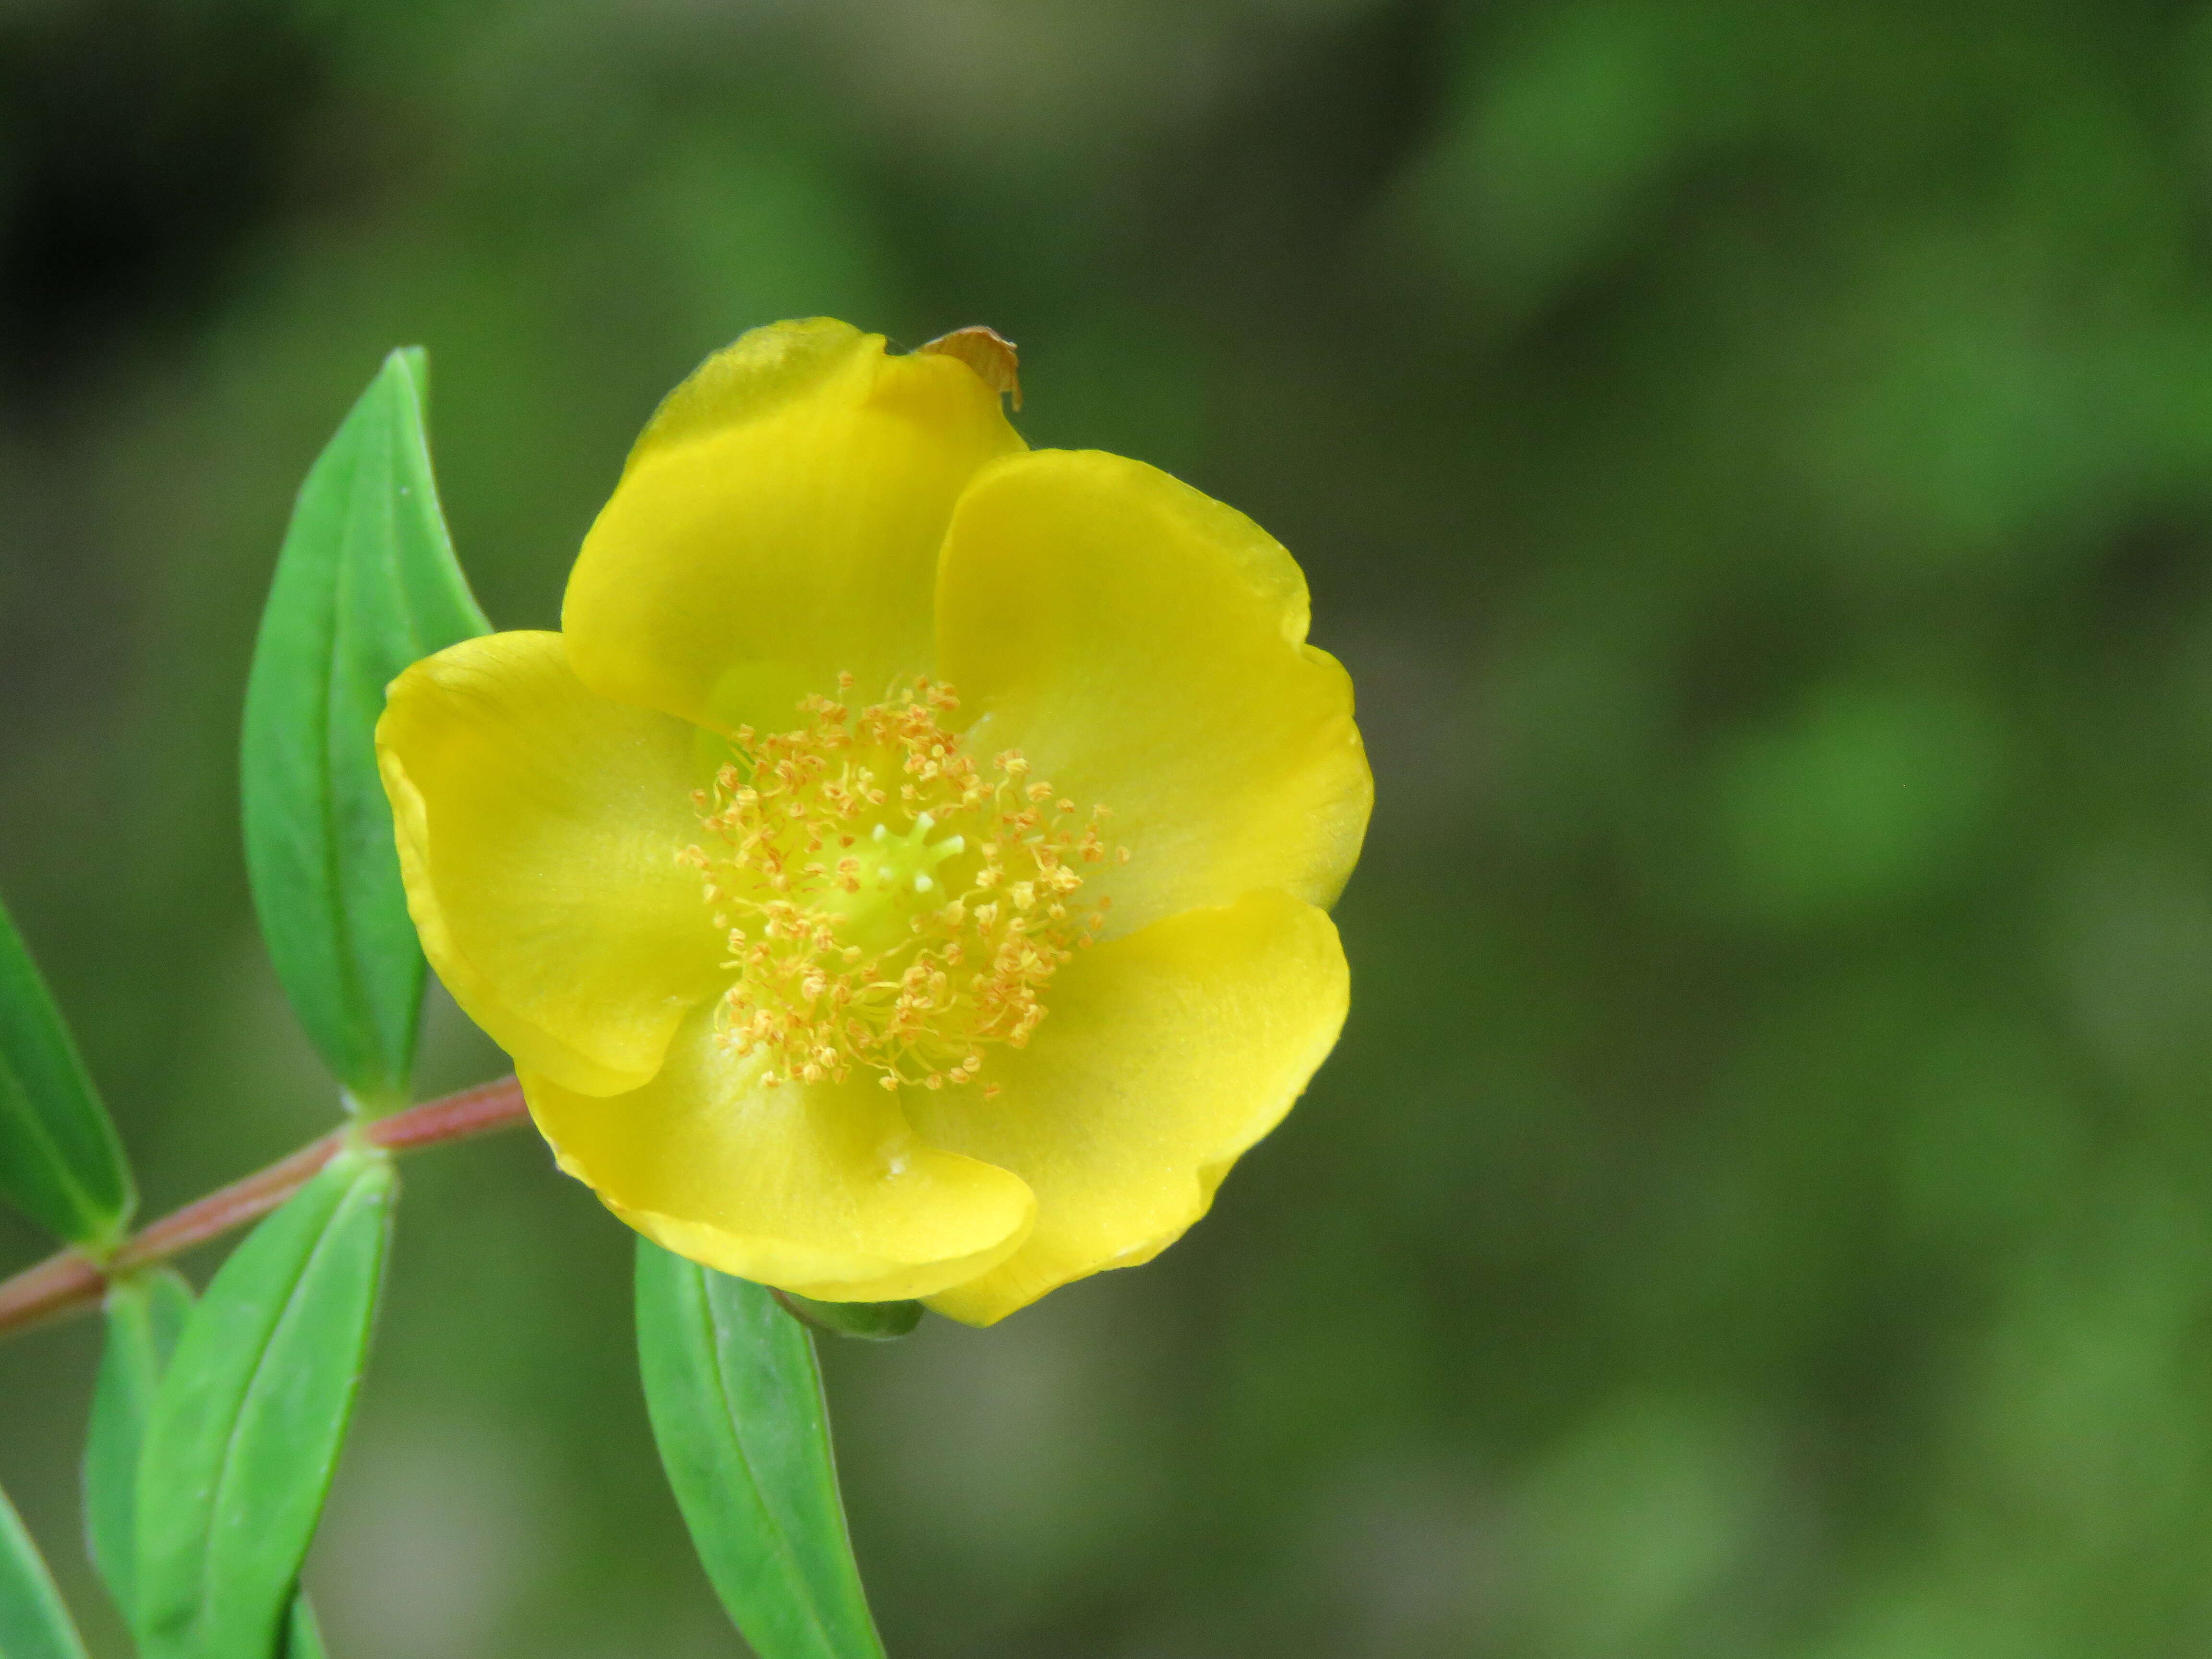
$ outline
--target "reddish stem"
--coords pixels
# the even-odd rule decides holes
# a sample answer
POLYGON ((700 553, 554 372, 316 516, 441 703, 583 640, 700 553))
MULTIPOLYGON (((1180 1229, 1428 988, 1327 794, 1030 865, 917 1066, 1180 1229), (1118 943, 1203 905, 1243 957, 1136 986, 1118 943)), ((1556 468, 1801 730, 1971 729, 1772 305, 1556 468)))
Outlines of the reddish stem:
MULTIPOLYGON (((73 1249, 63 1251, 0 1283, 0 1337, 99 1300, 110 1277, 167 1260, 275 1210, 316 1174, 345 1145, 347 1131, 341 1129, 323 1137, 277 1162, 166 1216, 125 1241, 101 1263, 73 1249)), ((464 1139, 521 1123, 528 1115, 518 1082, 509 1076, 403 1110, 366 1126, 365 1137, 371 1144, 397 1153, 464 1139)))

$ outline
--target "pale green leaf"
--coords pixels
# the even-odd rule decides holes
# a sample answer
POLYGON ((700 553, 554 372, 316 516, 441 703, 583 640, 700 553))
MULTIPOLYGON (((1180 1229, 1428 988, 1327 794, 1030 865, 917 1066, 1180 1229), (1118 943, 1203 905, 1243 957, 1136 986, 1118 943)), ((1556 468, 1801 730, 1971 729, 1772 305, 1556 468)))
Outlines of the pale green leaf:
POLYGON ((137 1489, 140 1459, 161 1379, 193 1305, 190 1289, 174 1271, 162 1267, 113 1282, 105 1302, 106 1339, 95 1389, 83 1466, 83 1497, 88 1543, 94 1563, 125 1620, 133 1618, 137 1556, 137 1489))
POLYGON ((139 1471, 136 1613, 143 1659, 267 1659, 279 1651, 300 1572, 337 1457, 362 1370, 386 1246, 395 1183, 388 1157, 372 1151, 345 1152, 252 1232, 225 1264, 188 1320, 157 1396, 139 1471))
POLYGON ((339 1079, 357 1099, 380 1109, 406 1097, 425 970, 402 890, 390 811, 376 770, 373 738, 387 684, 411 662, 489 629, 453 556, 434 482, 424 422, 425 357, 417 347, 392 353, 309 473, 295 507, 262 622, 246 695, 241 763, 245 837, 253 896, 276 971, 307 1032, 339 1079))
POLYGON ((44 1560, 4 1492, 0 1492, 0 1659, 86 1659, 83 1644, 58 1593, 44 1560))
POLYGON ((640 1238, 637 1249, 636 1295, 641 1372, 653 1427, 668 1477, 707 1572, 734 1622, 762 1659, 881 1659, 883 1650, 868 1610, 848 1536, 811 1337, 763 1287, 702 1267, 640 1238))
POLYGON ((28 1217, 72 1243, 100 1245, 118 1236, 136 1202, 133 1184, 114 1129, 46 987, 4 907, 0 905, 0 1191, 28 1217))
POLYGON ((280 1650, 281 1659, 325 1659, 325 1650, 316 1616, 305 1591, 295 1595, 285 1628, 283 1645, 280 1650))

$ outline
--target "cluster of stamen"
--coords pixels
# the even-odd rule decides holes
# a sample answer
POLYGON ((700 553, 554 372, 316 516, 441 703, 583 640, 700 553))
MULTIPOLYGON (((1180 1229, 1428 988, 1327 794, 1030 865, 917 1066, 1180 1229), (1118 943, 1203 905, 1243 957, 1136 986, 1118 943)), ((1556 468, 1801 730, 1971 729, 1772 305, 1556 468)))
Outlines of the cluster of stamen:
MULTIPOLYGON (((1103 838, 1103 805, 1082 816, 1012 749, 981 766, 942 720, 959 706, 951 688, 921 678, 891 701, 852 711, 844 702, 814 695, 799 705, 806 724, 782 733, 738 727, 712 786, 692 797, 707 836, 678 855, 701 872, 707 902, 738 975, 715 1012, 718 1037, 739 1057, 763 1056, 765 1083, 836 1081, 872 1071, 884 1089, 974 1083, 990 1043, 1024 1046, 1048 1012, 1039 995, 1056 971, 1103 926, 1110 898, 1079 902, 1086 868, 1129 858, 1103 838)), ((853 676, 839 676, 840 694, 851 692, 853 676)))

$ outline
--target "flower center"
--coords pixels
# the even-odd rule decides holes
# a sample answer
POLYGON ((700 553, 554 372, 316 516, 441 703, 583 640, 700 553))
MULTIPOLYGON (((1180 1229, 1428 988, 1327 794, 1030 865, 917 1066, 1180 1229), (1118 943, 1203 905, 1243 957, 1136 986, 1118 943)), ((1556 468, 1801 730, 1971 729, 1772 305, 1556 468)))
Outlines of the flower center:
POLYGON ((818 694, 799 704, 805 726, 775 734, 739 727, 712 787, 693 794, 706 837, 678 854, 702 874, 705 898, 738 975, 715 1012, 720 1039, 738 1056, 764 1055, 764 1083, 842 1081, 856 1069, 875 1073, 883 1088, 973 1083, 991 1043, 1023 1047, 1048 1012, 1039 995, 1058 969, 1103 927, 1110 899, 1078 903, 1085 867, 1130 856, 1103 840, 1103 805, 1082 816, 1012 749, 981 766, 939 719, 959 707, 952 688, 920 678, 895 699, 858 710, 818 694))

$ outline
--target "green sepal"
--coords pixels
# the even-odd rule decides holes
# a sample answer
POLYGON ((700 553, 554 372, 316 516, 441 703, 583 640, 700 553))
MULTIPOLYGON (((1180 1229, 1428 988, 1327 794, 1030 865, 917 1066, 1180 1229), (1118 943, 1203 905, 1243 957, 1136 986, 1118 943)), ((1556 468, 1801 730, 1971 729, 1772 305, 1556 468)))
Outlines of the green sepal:
POLYGON ((58 1594, 45 1561, 4 1492, 0 1492, 0 1659, 87 1659, 83 1643, 58 1594))
POLYGON ((136 1614, 142 1659, 273 1659, 286 1639, 296 1583, 337 1458, 363 1367, 386 1249, 396 1183, 388 1156, 366 1148, 343 1152, 246 1238, 218 1273, 185 1324, 155 1401, 138 1474, 136 1614))
POLYGON ((99 1248, 118 1237, 136 1203, 135 1188, 117 1134, 49 991, 4 906, 0 904, 0 1191, 26 1215, 73 1243, 99 1248))
POLYGON ((298 498, 264 610, 246 694, 240 766, 246 848, 254 901, 276 972, 310 1037, 352 1098, 377 1111, 406 1099, 426 968, 406 908, 390 811, 379 775, 373 738, 388 683, 412 662, 489 629, 455 559, 435 489, 424 423, 426 358, 419 347, 393 352, 309 472, 298 498))
POLYGON ((811 1328, 840 1336, 863 1340, 884 1341, 903 1338, 916 1329, 924 1310, 919 1301, 860 1302, 825 1302, 778 1290, 770 1293, 793 1316, 811 1328))
POLYGON ((671 1485, 707 1573, 734 1623, 762 1659, 882 1659, 883 1650, 869 1613, 845 1524, 812 1339, 763 1287, 702 1267, 641 1237, 636 1250, 636 1296, 641 1375, 653 1431, 671 1485))

